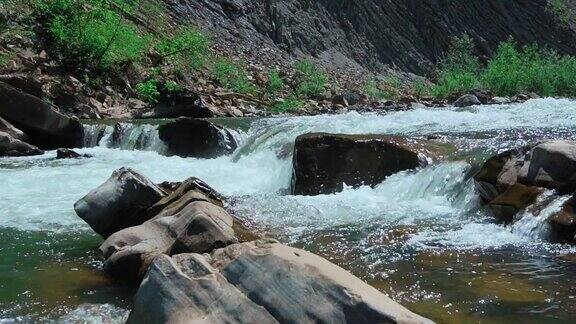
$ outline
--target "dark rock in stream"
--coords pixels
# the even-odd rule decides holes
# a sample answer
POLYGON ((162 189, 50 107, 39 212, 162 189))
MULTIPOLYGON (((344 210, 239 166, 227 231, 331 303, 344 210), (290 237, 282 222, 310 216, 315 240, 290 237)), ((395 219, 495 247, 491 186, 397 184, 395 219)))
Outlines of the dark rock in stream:
POLYGON ((478 98, 477 96, 471 94, 467 94, 462 96, 454 102, 454 106, 459 107, 467 107, 475 105, 481 105, 482 103, 478 98))
POLYGON ((69 149, 58 149, 56 153, 57 153, 56 159, 74 159, 87 158, 91 158, 92 156, 88 154, 81 154, 69 149))
POLYGON ((0 117, 5 119, 28 135, 31 143, 43 149, 56 149, 62 147, 76 147, 82 145, 83 135, 83 128, 79 121, 68 117, 56 110, 56 108, 36 97, 23 92, 16 88, 5 83, 0 82, 0 117))
POLYGON ((224 323, 414 323, 433 323, 413 313, 343 269, 312 253, 283 245, 273 240, 267 239, 233 245, 214 251, 210 254, 181 254, 173 256, 162 255, 155 259, 136 295, 134 306, 127 323, 189 323, 193 322, 224 323))
POLYGON ((184 157, 209 158, 214 158, 223 155, 232 153, 237 147, 236 141, 231 133, 226 129, 206 120, 189 118, 182 117, 159 127, 159 133, 160 139, 168 146, 168 154, 184 157))
POLYGON ((143 212, 158 202, 165 194, 161 189, 145 177, 133 170, 128 168, 122 168, 113 172, 112 176, 103 184, 89 193, 74 204, 74 208, 77 214, 92 227, 92 229, 104 238, 106 238, 118 231, 128 227, 141 224, 144 220, 141 219, 143 212))
POLYGON ((11 157, 20 156, 28 156, 39 155, 43 154, 43 151, 34 146, 20 140, 14 138, 9 134, 4 132, 0 132, 0 156, 13 156, 11 157))
POLYGON ((439 157, 441 145, 432 142, 385 135, 353 135, 318 133, 312 133, 299 136, 296 140, 294 151, 293 162, 294 171, 292 181, 292 193, 296 195, 307 195, 328 194, 341 191, 345 185, 356 187, 363 185, 375 186, 383 181, 386 177, 401 171, 414 169, 427 165, 427 158, 439 157))
POLYGON ((6 133, 12 137, 12 138, 25 142, 29 141, 29 139, 27 135, 22 131, 14 126, 4 119, 0 117, 0 132, 2 132, 6 133))

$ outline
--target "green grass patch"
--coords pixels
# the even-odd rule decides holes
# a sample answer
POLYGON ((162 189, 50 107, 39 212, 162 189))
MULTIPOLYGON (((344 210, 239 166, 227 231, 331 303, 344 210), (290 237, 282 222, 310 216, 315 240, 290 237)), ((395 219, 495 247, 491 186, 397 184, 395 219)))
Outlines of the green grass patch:
POLYGON ((327 82, 327 78, 326 74, 322 71, 309 60, 303 60, 297 63, 295 67, 297 74, 298 80, 298 84, 296 88, 296 93, 298 96, 310 98, 316 97, 320 95, 324 92, 327 82))
POLYGON ((242 66, 227 59, 218 59, 213 66, 213 74, 220 85, 235 92, 243 94, 254 94, 258 92, 258 87, 251 81, 245 68, 242 66))
POLYGON ((274 70, 269 70, 268 75, 268 81, 266 86, 266 90, 269 95, 272 96, 276 96, 284 87, 284 81, 277 70, 273 69, 274 70))
POLYGON ((165 58, 177 58, 177 60, 185 60, 184 65, 188 66, 195 70, 203 68, 209 56, 210 46, 210 41, 207 36, 193 27, 188 26, 183 28, 182 30, 172 37, 167 38, 159 42, 155 47, 158 52, 165 58))
POLYGON ((304 102, 296 96, 295 95, 291 95, 283 100, 279 101, 273 105, 270 109, 272 112, 278 113, 293 112, 298 110, 302 108, 304 104, 304 102))
POLYGON ((137 85, 136 88, 138 95, 142 100, 151 104, 155 104, 159 102, 160 96, 160 92, 158 88, 158 81, 155 79, 150 79, 137 85))
POLYGON ((576 58, 568 55, 561 55, 553 51, 540 49, 537 45, 521 47, 511 40, 501 43, 495 54, 484 67, 480 66, 476 57, 472 54, 473 44, 469 38, 466 37, 455 41, 445 60, 439 65, 439 78, 437 83, 431 88, 431 92, 434 96, 442 98, 469 92, 475 89, 487 90, 497 96, 511 96, 526 93, 533 92, 543 96, 565 96, 572 97, 576 96, 576 58))
POLYGON ((571 8, 566 0, 550 0, 549 7, 553 13, 557 16, 561 23, 566 27, 572 24, 576 24, 576 12, 571 8))

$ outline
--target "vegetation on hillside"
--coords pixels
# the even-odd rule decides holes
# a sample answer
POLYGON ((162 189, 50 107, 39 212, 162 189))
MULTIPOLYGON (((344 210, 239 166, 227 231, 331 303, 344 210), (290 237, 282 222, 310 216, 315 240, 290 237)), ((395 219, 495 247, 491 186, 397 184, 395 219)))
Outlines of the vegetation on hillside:
POLYGON ((454 40, 453 45, 446 58, 440 64, 438 81, 431 89, 431 93, 436 96, 442 98, 455 94, 465 93, 475 89, 487 90, 496 95, 503 96, 512 96, 520 94, 533 92, 543 96, 561 96, 576 97, 576 57, 565 55, 561 55, 553 51, 541 49, 536 45, 521 47, 512 40, 501 43, 493 57, 483 67, 479 63, 478 58, 473 55, 473 43, 468 36, 454 40))

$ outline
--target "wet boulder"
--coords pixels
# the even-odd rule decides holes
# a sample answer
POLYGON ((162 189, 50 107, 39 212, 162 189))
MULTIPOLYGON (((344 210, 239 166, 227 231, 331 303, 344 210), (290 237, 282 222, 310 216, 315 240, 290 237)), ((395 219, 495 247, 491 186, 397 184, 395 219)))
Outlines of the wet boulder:
POLYGON ((26 93, 10 85, 0 82, 0 116, 28 135, 31 143, 43 149, 56 149, 62 147, 74 147, 82 144, 83 134, 83 128, 79 121, 68 117, 61 113, 53 106, 36 97, 26 93))
POLYGON ((537 198, 544 192, 544 189, 532 186, 527 186, 517 183, 510 187, 504 192, 489 202, 489 206, 495 217, 502 221, 507 223, 512 222, 516 214, 536 202, 537 198))
POLYGON ((523 166, 526 158, 525 155, 531 150, 529 145, 524 147, 503 152, 488 159, 474 177, 476 187, 480 195, 484 202, 490 202, 517 182, 521 167, 523 166))
POLYGON ((213 123, 206 120, 189 118, 182 117, 159 127, 159 134, 160 138, 167 146, 169 155, 177 155, 183 157, 212 158, 231 153, 237 148, 236 140, 230 131, 213 123))
POLYGON ((520 170, 519 179, 522 183, 556 190, 563 194, 573 193, 576 188, 576 141, 552 141, 541 143, 533 147, 529 154, 526 161, 520 170))
POLYGON ((56 158, 59 159, 73 159, 88 158, 92 157, 91 155, 87 154, 81 154, 74 151, 70 149, 58 149, 56 153, 57 153, 56 158))
POLYGON ((160 254, 166 254, 170 255, 189 252, 203 253, 238 242, 233 229, 234 219, 223 208, 194 197, 184 197, 169 205, 154 218, 138 226, 127 228, 113 234, 102 244, 100 248, 106 260, 105 269, 111 276, 130 282, 138 282, 142 277, 153 259, 160 254))
POLYGON ((88 223, 97 233, 106 238, 116 232, 125 228, 143 223, 147 219, 142 219, 145 211, 159 201, 165 194, 161 189, 145 177, 133 170, 128 168, 122 168, 113 172, 112 176, 104 183, 97 188, 93 190, 74 204, 74 208, 78 216, 88 223))
POLYGON ((0 132, 2 132, 6 133, 12 137, 12 138, 25 142, 29 141, 29 139, 27 135, 22 131, 18 129, 14 126, 4 119, 0 117, 0 132))
POLYGON ((13 157, 18 156, 26 156, 39 155, 43 154, 43 151, 34 146, 20 140, 14 138, 9 134, 4 132, 0 132, 0 157, 5 156, 9 156, 13 157))
POLYGON ((471 94, 466 94, 457 99, 454 103, 454 106, 459 107, 467 107, 475 105, 479 105, 483 103, 478 99, 479 98, 475 95, 471 94))
POLYGON ((241 241, 251 240, 256 238, 239 220, 229 214, 224 210, 222 197, 213 189, 197 178, 191 178, 179 184, 164 184, 163 186, 174 187, 169 194, 161 199, 153 206, 147 209, 144 213, 149 220, 138 226, 127 228, 112 235, 99 247, 106 259, 105 270, 114 277, 130 282, 139 282, 153 259, 160 254, 174 254, 188 252, 203 253, 241 241))
POLYGON ((576 243, 576 195, 572 195, 561 207, 561 209, 550 217, 549 222, 553 231, 554 239, 559 242, 576 243))
POLYGON ((355 135, 316 133, 300 135, 296 140, 293 159, 292 193, 296 195, 307 195, 328 194, 341 191, 345 185, 356 187, 363 185, 375 186, 383 181, 386 177, 401 171, 414 169, 427 165, 429 158, 439 158, 442 150, 449 150, 449 148, 431 142, 392 136, 380 135, 355 135))
POLYGON ((264 239, 246 243, 235 244, 208 254, 181 254, 170 257, 163 254, 154 260, 136 295, 134 306, 127 323, 188 323, 192 322, 267 323, 433 323, 413 313, 343 269, 312 253, 283 245, 274 240, 264 239))

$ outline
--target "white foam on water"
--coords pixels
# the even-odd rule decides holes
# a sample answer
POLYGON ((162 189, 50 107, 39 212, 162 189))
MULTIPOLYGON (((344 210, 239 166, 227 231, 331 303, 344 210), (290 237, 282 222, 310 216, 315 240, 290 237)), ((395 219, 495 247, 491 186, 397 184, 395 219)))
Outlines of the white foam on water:
MULTIPOLYGON (((410 241, 426 245, 442 244, 467 248, 473 246, 497 246, 521 241, 523 236, 486 221, 486 217, 476 211, 477 200, 471 180, 464 177, 469 167, 464 162, 444 163, 413 172, 404 172, 390 177, 377 187, 348 188, 341 193, 311 197, 281 195, 282 191, 289 187, 291 175, 290 146, 298 135, 310 132, 355 133, 388 133, 414 135, 424 135, 436 132, 469 132, 515 128, 562 127, 576 128, 576 102, 568 100, 538 99, 523 104, 479 106, 461 110, 455 108, 423 109, 390 113, 385 115, 349 113, 341 115, 267 119, 256 121, 248 133, 245 146, 239 149, 236 155, 209 160, 163 156, 153 151, 110 149, 106 144, 110 129, 104 128, 104 137, 99 139, 102 146, 80 149, 81 153, 93 154, 94 158, 75 160, 54 160, 55 153, 51 151, 41 157, 0 159, 0 198, 0 226, 29 230, 55 230, 88 229, 71 208, 75 201, 106 180, 115 169, 125 166, 133 168, 157 182, 183 180, 192 176, 199 177, 225 195, 235 197, 234 209, 245 216, 298 237, 302 231, 318 230, 343 225, 368 226, 372 223, 382 227, 402 225, 412 225, 420 228, 410 241)), ((140 136, 135 135, 127 143, 135 143, 140 136)))

